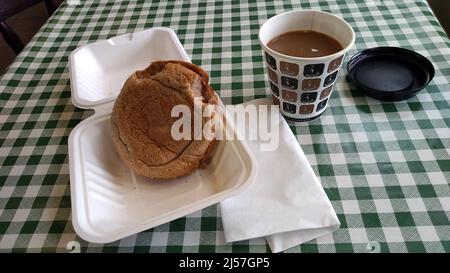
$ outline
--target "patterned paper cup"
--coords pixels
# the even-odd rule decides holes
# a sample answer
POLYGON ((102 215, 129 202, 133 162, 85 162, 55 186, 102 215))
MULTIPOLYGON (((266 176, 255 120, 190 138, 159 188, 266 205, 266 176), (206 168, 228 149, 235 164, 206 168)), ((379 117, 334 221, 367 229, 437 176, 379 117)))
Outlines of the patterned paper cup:
POLYGON ((304 122, 318 118, 325 110, 335 82, 346 53, 354 44, 355 36, 354 32, 350 25, 342 19, 334 15, 325 12, 312 10, 286 11, 267 20, 261 27, 259 33, 259 40, 264 52, 265 62, 274 103, 279 104, 281 113, 289 120, 304 122), (267 47, 267 43, 272 39, 283 33, 296 30, 312 30, 326 34, 334 38, 343 46, 342 50, 334 54, 322 57, 306 58, 289 56, 277 52, 267 47))

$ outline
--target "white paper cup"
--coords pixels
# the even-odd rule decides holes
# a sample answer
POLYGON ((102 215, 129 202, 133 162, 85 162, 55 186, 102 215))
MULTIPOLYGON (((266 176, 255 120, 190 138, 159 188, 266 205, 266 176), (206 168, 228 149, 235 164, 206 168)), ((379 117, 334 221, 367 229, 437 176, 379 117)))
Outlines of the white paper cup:
POLYGON ((300 10, 296 11, 289 11, 275 16, 267 20, 261 27, 259 33, 259 40, 264 53, 265 62, 274 103, 279 104, 281 113, 289 120, 303 122, 312 120, 319 117, 325 110, 333 87, 346 53, 354 45, 355 35, 353 29, 346 21, 334 15, 322 11, 310 10, 300 10), (321 57, 306 58, 290 56, 279 53, 267 47, 269 41, 283 33, 296 30, 311 30, 323 33, 334 38, 343 46, 342 50, 334 54, 321 57))

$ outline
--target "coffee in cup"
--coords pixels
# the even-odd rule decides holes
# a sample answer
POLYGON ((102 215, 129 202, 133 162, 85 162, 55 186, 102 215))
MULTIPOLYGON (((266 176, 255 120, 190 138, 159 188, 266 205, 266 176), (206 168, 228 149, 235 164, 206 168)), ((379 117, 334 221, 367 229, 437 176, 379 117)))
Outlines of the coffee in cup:
POLYGON ((283 33, 269 41, 267 45, 270 49, 288 56, 307 58, 323 57, 324 56, 335 54, 343 49, 342 45, 334 38, 320 32, 309 30, 296 30, 283 33))

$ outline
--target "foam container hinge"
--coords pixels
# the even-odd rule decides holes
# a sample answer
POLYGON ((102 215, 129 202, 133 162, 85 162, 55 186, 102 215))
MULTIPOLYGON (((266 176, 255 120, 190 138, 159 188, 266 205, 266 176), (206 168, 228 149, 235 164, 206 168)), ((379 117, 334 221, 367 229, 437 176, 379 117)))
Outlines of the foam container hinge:
MULTIPOLYGON (((219 141, 211 163, 206 168, 197 170, 190 175, 169 181, 156 181, 137 175, 122 162, 113 146, 110 123, 110 117, 115 99, 127 77, 137 70, 145 68, 154 60, 176 59, 190 61, 183 47, 174 32, 167 28, 152 28, 143 31, 119 36, 80 47, 71 53, 69 59, 72 99, 74 105, 84 109, 94 109, 95 114, 78 124, 72 131, 69 137, 69 154, 72 219, 75 231, 84 240, 95 243, 108 243, 165 223, 215 204, 244 190, 254 179, 257 167, 254 158, 245 142, 238 140, 219 141)), ((234 127, 228 123, 226 127, 234 127)), ((233 119, 226 119, 226 123, 233 119)))

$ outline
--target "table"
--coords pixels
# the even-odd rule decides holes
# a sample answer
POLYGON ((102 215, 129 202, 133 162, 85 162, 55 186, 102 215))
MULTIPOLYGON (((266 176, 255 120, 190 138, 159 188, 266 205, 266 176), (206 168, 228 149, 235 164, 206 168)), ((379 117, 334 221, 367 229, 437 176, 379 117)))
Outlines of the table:
POLYGON ((81 45, 122 34, 157 26, 171 27, 175 32, 194 62, 210 72, 212 85, 226 104, 233 104, 270 95, 257 36, 259 27, 267 18, 287 10, 312 8, 327 11, 342 17, 352 25, 356 33, 356 42, 348 57, 365 48, 388 45, 412 49, 429 58, 435 66, 436 76, 429 86, 415 97, 406 101, 393 103, 381 102, 364 96, 345 79, 346 70, 341 71, 328 108, 320 120, 291 127, 320 180, 342 224, 340 229, 332 234, 290 249, 285 252, 370 252, 450 252, 450 105, 450 42, 425 1, 292 1, 248 1, 185 1, 151 3, 147 1, 91 1, 65 2, 41 29, 0 79, 0 252, 68 252, 67 244, 80 244, 82 252, 266 252, 270 250, 263 239, 224 244, 220 212, 215 205, 193 214, 113 243, 102 245, 85 242, 74 233, 71 217, 67 139, 71 129, 93 112, 78 109, 71 104, 68 65, 68 54, 81 45))

